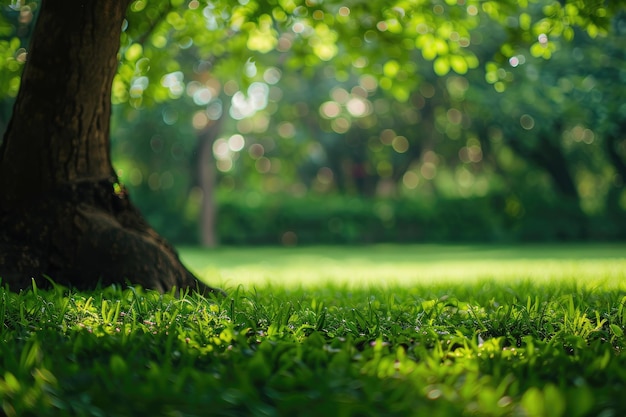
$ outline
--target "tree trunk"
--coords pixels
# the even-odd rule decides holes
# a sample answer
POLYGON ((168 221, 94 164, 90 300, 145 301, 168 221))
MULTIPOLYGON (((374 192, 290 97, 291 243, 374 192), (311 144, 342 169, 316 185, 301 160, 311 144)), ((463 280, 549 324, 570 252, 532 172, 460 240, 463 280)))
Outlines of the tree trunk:
POLYGON ((201 244, 205 247, 213 248, 217 246, 216 220, 217 210, 215 199, 216 167, 216 163, 213 152, 213 144, 215 140, 215 134, 216 127, 208 127, 199 133, 198 156, 198 180, 199 186, 202 191, 202 196, 200 216, 201 232, 201 244))
POLYGON ((57 283, 83 288, 129 282, 162 291, 192 287, 206 291, 213 290, 201 284, 180 262, 174 249, 151 229, 131 203, 125 190, 118 182, 110 160, 109 128, 111 111, 111 84, 117 68, 117 55, 123 19, 130 0, 70 0, 55 2, 43 0, 20 90, 0 153, 0 278, 12 289, 27 288, 33 277, 39 285, 46 285, 48 276, 57 283))

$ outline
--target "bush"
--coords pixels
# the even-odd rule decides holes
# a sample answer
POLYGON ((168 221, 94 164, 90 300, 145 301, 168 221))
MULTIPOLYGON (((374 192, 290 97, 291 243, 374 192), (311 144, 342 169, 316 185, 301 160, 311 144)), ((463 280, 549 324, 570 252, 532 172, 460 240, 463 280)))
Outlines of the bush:
MULTIPOLYGON (((626 221, 621 217, 610 213, 588 217, 575 202, 533 195, 523 196, 497 194, 477 198, 373 199, 351 196, 336 195, 295 197, 290 195, 261 194, 241 192, 218 195, 219 210, 216 228, 221 244, 233 245, 354 244, 385 243, 462 242, 482 243, 495 242, 535 242, 624 239, 626 235, 626 221)), ((199 235, 197 218, 184 218, 178 213, 157 211, 145 213, 149 222, 168 239, 179 244, 197 244, 199 235)))
POLYGON ((386 199, 368 199, 335 195, 325 196, 310 196, 299 198, 280 196, 268 196, 250 205, 245 197, 235 196, 222 197, 219 204, 218 233, 223 244, 291 244, 296 242, 300 244, 351 244, 395 242, 446 241, 493 241, 501 235, 499 217, 495 215, 490 198, 474 199, 442 200, 431 202, 409 199, 396 200, 386 199))

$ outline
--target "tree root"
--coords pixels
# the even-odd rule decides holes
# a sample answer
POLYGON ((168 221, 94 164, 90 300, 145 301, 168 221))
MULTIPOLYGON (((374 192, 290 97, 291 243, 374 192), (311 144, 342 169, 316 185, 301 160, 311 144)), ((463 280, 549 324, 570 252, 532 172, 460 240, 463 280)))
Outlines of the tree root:
POLYGON ((164 292, 173 290, 195 290, 203 294, 220 291, 201 282, 182 264, 174 248, 151 228, 132 204, 123 189, 113 180, 73 183, 38 201, 0 213, 0 279, 13 290, 29 288, 33 278, 38 286, 49 287, 48 277, 58 284, 83 289, 87 289, 114 284, 132 284, 164 292))

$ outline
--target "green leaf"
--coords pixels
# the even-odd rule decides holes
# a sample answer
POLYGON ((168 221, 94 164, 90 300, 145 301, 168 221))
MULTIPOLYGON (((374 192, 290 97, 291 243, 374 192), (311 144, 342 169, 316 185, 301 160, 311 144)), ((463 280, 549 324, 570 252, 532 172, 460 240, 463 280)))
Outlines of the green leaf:
POLYGON ((15 37, 10 40, 10 44, 9 46, 10 50, 15 51, 20 47, 20 43, 21 43, 20 39, 16 37, 15 37))
POLYGON ((425 34, 427 35, 420 36, 416 42, 416 46, 421 49, 422 54, 425 59, 430 61, 436 58, 437 54, 437 48, 435 40, 431 34, 425 34))
POLYGON ((610 327, 613 333, 618 337, 622 337, 624 336, 624 332, 623 331, 618 325, 614 324, 610 324, 610 327))
POLYGON ((449 56, 450 60, 450 65, 455 72, 459 74, 463 74, 467 73, 468 69, 468 65, 467 62, 464 57, 456 55, 449 56))
POLYGON ((449 53, 449 47, 446 41, 442 39, 437 38, 436 40, 435 38, 435 45, 436 51, 438 55, 445 55, 449 53))
POLYGON ((527 13, 522 13, 519 18, 519 24, 521 29, 525 30, 529 30, 531 26, 532 21, 531 16, 527 13))
POLYGON ((21 386, 20 382, 19 381, 12 373, 8 372, 6 372, 4 376, 4 381, 10 393, 11 392, 16 392, 20 390, 21 386))
POLYGON ((548 384, 544 389, 544 401, 546 406, 546 410, 549 410, 549 415, 552 417, 558 417, 563 415, 565 411, 566 407, 566 403, 565 399, 560 391, 556 386, 552 384, 548 384))
POLYGON ((530 52, 532 56, 537 57, 542 57, 544 54, 546 47, 539 43, 540 42, 535 42, 530 48, 530 52))
POLYGON ((392 79, 396 77, 397 74, 400 69, 400 66, 398 62, 394 60, 389 60, 391 61, 387 61, 383 67, 383 73, 388 77, 392 79))
POLYGON ((141 44, 135 43, 130 46, 126 51, 124 55, 127 60, 130 61, 135 61, 141 57, 143 52, 143 48, 141 44))
POLYGON ((544 398, 540 390, 535 387, 530 387, 524 394, 521 400, 521 404, 524 409, 526 415, 536 417, 546 416, 545 412, 546 408, 544 402, 544 398))
POLYGON ((450 62, 448 57, 440 57, 435 60, 433 64, 433 68, 435 72, 438 76, 443 76, 449 73, 450 69, 450 62))
POLYGON ((124 374, 128 371, 128 367, 125 360, 119 355, 115 354, 111 356, 110 361, 110 368, 113 375, 119 376, 124 374))

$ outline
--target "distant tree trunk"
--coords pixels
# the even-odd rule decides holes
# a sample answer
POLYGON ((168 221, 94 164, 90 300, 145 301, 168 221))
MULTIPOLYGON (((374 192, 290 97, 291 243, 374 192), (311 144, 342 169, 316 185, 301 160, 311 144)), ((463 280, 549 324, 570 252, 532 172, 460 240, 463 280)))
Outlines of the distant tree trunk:
POLYGON ((149 226, 130 202, 124 188, 119 184, 110 159, 109 127, 111 111, 111 84, 117 68, 117 55, 123 19, 130 0, 70 0, 55 2, 43 0, 16 104, 0 152, 0 279, 12 289, 28 288, 32 277, 42 286, 47 275, 60 284, 84 288, 128 282, 163 291, 178 288, 197 287, 203 291, 213 290, 202 284, 181 264, 174 249, 149 226))
POLYGON ((201 235, 201 244, 205 247, 213 247, 217 246, 217 234, 215 229, 216 223, 217 206, 215 201, 216 163, 213 152, 213 144, 215 140, 215 136, 214 129, 209 127, 203 130, 200 134, 199 139, 198 162, 198 180, 199 186, 202 191, 202 195, 200 215, 201 235))
MULTIPOLYGON (((202 192, 202 197, 200 211, 200 239, 202 246, 212 248, 218 245, 218 237, 216 228, 217 216, 217 203, 215 199, 215 192, 217 177, 216 161, 213 149, 213 145, 220 134, 228 109, 226 105, 220 117, 216 120, 212 121, 198 133, 198 142, 196 164, 197 185, 199 186, 202 192)), ((222 102, 227 101, 222 98, 222 102)))

